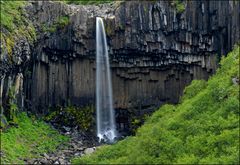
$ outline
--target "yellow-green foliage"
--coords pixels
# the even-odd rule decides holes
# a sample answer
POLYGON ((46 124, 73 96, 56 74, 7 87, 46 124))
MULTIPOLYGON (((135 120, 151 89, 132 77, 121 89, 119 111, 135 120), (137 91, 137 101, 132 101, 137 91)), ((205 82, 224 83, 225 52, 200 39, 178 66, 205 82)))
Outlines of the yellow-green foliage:
POLYGON ((131 121, 131 131, 134 133, 136 133, 137 128, 142 124, 140 119, 134 118, 132 118, 131 121))
POLYGON ((36 34, 35 29, 32 24, 27 27, 23 28, 24 27, 19 28, 18 32, 17 30, 16 32, 17 36, 25 36, 30 43, 33 43, 36 39, 36 34))
POLYGON ((5 38, 5 39, 7 51, 11 60, 12 60, 12 51, 14 44, 14 40, 12 36, 11 35, 5 38))
POLYGON ((70 23, 69 18, 68 16, 62 16, 64 17, 60 17, 56 23, 57 27, 59 28, 63 28, 69 24, 70 23))
MULTIPOLYGON (((0 9, 1 15, 1 28, 3 28, 7 30, 4 35, 1 35, 1 42, 5 41, 8 54, 11 60, 12 51, 14 44, 15 37, 19 37, 23 36, 27 38, 29 42, 33 42, 36 38, 35 29, 26 17, 25 19, 23 7, 29 3, 26 1, 16 1, 2 0, 0 1, 1 11, 0 9)), ((3 46, 1 43, 1 47, 3 46)), ((3 33, 2 30, 1 33, 3 33)))
POLYGON ((239 56, 240 46, 237 46, 227 57, 223 57, 220 63, 221 67, 218 69, 216 74, 209 79, 207 83, 203 81, 194 81, 185 91, 186 95, 179 105, 166 105, 162 107, 149 118, 142 127, 138 129, 136 136, 129 137, 111 146, 104 146, 99 148, 96 152, 91 155, 73 159, 72 163, 77 164, 107 164, 111 163, 120 164, 173 164, 177 163, 184 164, 239 164, 239 113, 239 81, 236 85, 232 80, 234 78, 239 80, 239 56))
POLYGON ((176 9, 177 13, 183 13, 185 11, 185 7, 183 3, 184 2, 182 2, 179 0, 173 0, 173 2, 171 3, 176 9))
POLYGON ((148 11, 148 7, 147 6, 143 6, 144 8, 144 13, 147 13, 148 11))
POLYGON ((24 23, 23 24, 22 12, 21 14, 22 10, 20 8, 24 6, 27 3, 24 1, 14 1, 2 0, 0 1, 1 5, 1 26, 5 27, 8 30, 12 32, 15 29, 19 26, 23 25, 24 23))
POLYGON ((69 116, 73 116, 75 120, 77 126, 78 125, 80 128, 81 129, 85 131, 89 129, 93 122, 93 108, 89 106, 82 108, 75 107, 71 106, 70 106, 66 108, 65 109, 65 110, 69 116))
POLYGON ((59 17, 52 25, 48 26, 47 26, 45 23, 42 27, 43 32, 48 32, 52 33, 57 31, 58 29, 62 29, 67 26, 70 22, 69 17, 67 16, 61 16, 63 17, 59 17))
POLYGON ((182 99, 181 97, 181 102, 187 99, 189 99, 193 97, 201 91, 207 87, 207 82, 204 80, 193 80, 191 83, 191 85, 186 87, 186 89, 185 87, 183 94, 184 92, 182 99))
POLYGON ((64 142, 68 141, 68 138, 64 136, 59 134, 56 130, 53 130, 50 126, 39 120, 33 120, 24 113, 20 113, 18 116, 18 128, 14 127, 10 128, 4 132, 0 132, 1 138, 1 151, 4 153, 0 160, 0 164, 23 164, 25 159, 35 158, 40 157, 40 154, 56 150, 57 146, 64 143, 64 142))
POLYGON ((84 131, 89 131, 90 129, 93 125, 94 120, 93 115, 93 107, 89 106, 87 106, 83 108, 73 106, 69 106, 64 108, 60 107, 54 108, 54 110, 44 118, 48 121, 62 122, 61 123, 61 124, 69 126, 79 126, 80 129, 84 131))
POLYGON ((131 120, 130 125, 131 133, 134 134, 135 134, 138 128, 146 121, 149 116, 148 114, 144 114, 146 115, 139 116, 135 115, 131 115, 131 120))
POLYGON ((17 124, 18 122, 17 118, 16 115, 17 117, 18 107, 16 103, 15 104, 16 99, 15 92, 15 86, 13 86, 9 89, 8 98, 8 106, 7 104, 8 109, 5 110, 4 113, 7 119, 10 124, 17 124))
POLYGON ((1 129, 5 129, 8 125, 8 124, 7 120, 4 114, 0 114, 0 121, 1 119, 0 124, 0 132, 1 130, 1 129))
MULTIPOLYGON (((1 32, 0 35, 0 42, 1 46, 0 44, 1 47, 0 48, 1 52, 4 52, 5 50, 5 48, 3 44, 5 35, 1 32)), ((0 56, 1 58, 1 54, 0 56)))
POLYGON ((109 37, 113 32, 113 28, 108 25, 105 23, 103 24, 106 24, 104 25, 105 27, 106 33, 109 37))
POLYGON ((8 120, 10 124, 17 124, 18 122, 17 117, 18 107, 16 103, 12 102, 10 102, 9 115, 9 119, 8 120))

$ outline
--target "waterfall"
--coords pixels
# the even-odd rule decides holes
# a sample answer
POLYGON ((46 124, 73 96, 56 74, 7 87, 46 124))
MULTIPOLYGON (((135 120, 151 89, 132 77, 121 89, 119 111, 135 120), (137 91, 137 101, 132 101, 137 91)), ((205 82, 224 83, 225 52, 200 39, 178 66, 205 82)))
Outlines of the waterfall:
POLYGON ((116 135, 115 116, 113 106, 112 90, 112 86, 110 70, 108 52, 106 38, 105 30, 104 26, 103 21, 101 18, 97 17, 96 20, 96 100, 97 122, 97 135, 100 141, 103 140, 106 142, 113 142, 116 135))

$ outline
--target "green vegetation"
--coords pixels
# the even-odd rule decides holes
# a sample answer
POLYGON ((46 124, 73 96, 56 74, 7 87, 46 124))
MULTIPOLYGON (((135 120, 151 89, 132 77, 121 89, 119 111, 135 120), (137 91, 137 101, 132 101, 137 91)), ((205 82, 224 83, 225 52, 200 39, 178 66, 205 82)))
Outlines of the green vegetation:
POLYGON ((7 29, 12 32, 16 27, 17 26, 18 28, 18 25, 24 25, 24 21, 25 21, 24 17, 22 15, 22 10, 19 9, 24 6, 27 3, 23 1, 12 1, 2 0, 0 1, 1 5, 1 26, 5 27, 7 29))
POLYGON ((9 124, 17 124, 18 122, 17 117, 18 107, 16 103, 15 104, 16 99, 15 92, 15 86, 13 86, 9 89, 8 100, 8 108, 5 112, 4 110, 4 113, 9 124))
POLYGON ((7 103, 6 108, 8 109, 3 110, 3 107, 0 106, 0 119, 1 121, 0 130, 3 129, 3 130, 7 128, 10 125, 17 125, 18 123, 17 115, 18 111, 18 107, 16 103, 16 97, 15 90, 15 86, 13 86, 8 90, 7 103))
POLYGON ((183 13, 185 11, 185 7, 183 2, 179 0, 173 0, 172 4, 171 2, 172 6, 174 6, 176 9, 177 13, 183 13))
POLYGON ((202 90, 204 90, 207 86, 207 82, 203 80, 193 80, 191 83, 191 85, 186 87, 183 93, 184 93, 181 99, 181 103, 182 102, 187 99, 189 99, 193 97, 197 94, 202 90))
POLYGON ((86 5, 99 4, 108 3, 114 1, 112 0, 64 0, 67 4, 71 4, 82 5, 86 5))
POLYGON ((66 126, 77 126, 83 131, 90 131, 91 127, 92 128, 94 120, 93 114, 94 110, 93 107, 89 106, 87 106, 83 108, 71 106, 69 106, 64 108, 60 107, 52 108, 51 113, 48 114, 45 118, 45 120, 50 121, 56 122, 66 126))
POLYGON ((8 125, 7 119, 6 119, 5 115, 2 114, 2 111, 0 114, 0 121, 1 119, 0 124, 0 130, 6 128, 8 125))
POLYGON ((0 164, 23 164, 25 159, 35 158, 39 157, 41 153, 44 153, 56 150, 57 146, 69 140, 64 136, 59 134, 57 131, 53 130, 50 126, 39 120, 35 120, 34 118, 29 118, 25 113, 21 113, 17 116, 18 118, 18 128, 14 127, 10 128, 5 132, 0 132, 1 138, 1 151, 3 152, 3 156, 1 156, 1 160, 0 164))
POLYGON ((221 67, 217 71, 217 73, 206 82, 202 80, 195 80, 190 86, 186 88, 180 104, 175 106, 173 105, 166 105, 162 107, 151 116, 142 127, 138 129, 136 136, 129 137, 111 146, 106 145, 99 148, 96 152, 91 155, 73 159, 72 163, 79 164, 106 164, 110 163, 123 164, 171 164, 175 163, 188 164, 239 164, 239 83, 234 82, 233 79, 239 79, 239 52, 240 46, 238 46, 226 57, 222 59, 220 63, 221 67))
POLYGON ((26 1, 14 1, 2 0, 0 1, 1 5, 1 27, 6 28, 12 35, 8 36, 4 36, 11 39, 13 35, 25 35, 28 38, 34 40, 36 36, 34 27, 33 26, 27 19, 25 16, 25 12, 23 9, 24 6, 28 4, 28 2, 26 1))
POLYGON ((148 119, 149 115, 150 114, 146 114, 141 116, 134 114, 130 114, 131 118, 130 116, 131 121, 130 124, 130 128, 131 132, 133 135, 136 134, 137 129, 142 125, 143 125, 146 120, 148 119))
POLYGON ((19 37, 23 36, 27 38, 29 42, 33 42, 36 38, 35 28, 33 26, 30 22, 25 16, 25 12, 23 9, 24 6, 28 4, 28 2, 26 1, 14 1, 2 0, 0 1, 1 11, 0 9, 1 15, 1 48, 4 48, 3 43, 7 44, 6 45, 6 50, 8 54, 10 59, 12 60, 12 49, 15 43, 15 37, 19 37), (3 34, 2 28, 6 29, 3 34))
POLYGON ((106 24, 108 23, 104 22, 105 32, 106 30, 106 35, 110 36, 114 34, 113 28, 112 28, 111 24, 106 24))
POLYGON ((62 29, 67 26, 70 22, 69 17, 67 16, 63 16, 59 18, 58 17, 57 21, 55 21, 52 25, 48 26, 44 24, 42 27, 43 32, 48 32, 52 33, 57 31, 58 29, 62 29))

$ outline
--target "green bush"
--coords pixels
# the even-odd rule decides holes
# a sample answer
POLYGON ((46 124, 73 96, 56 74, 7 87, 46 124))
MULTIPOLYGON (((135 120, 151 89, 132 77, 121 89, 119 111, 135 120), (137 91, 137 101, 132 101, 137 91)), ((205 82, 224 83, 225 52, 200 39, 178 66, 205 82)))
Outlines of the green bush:
POLYGON ((11 102, 10 105, 9 112, 10 110, 9 115, 9 123, 13 124, 17 124, 18 122, 17 118, 18 108, 17 104, 13 102, 11 102))
POLYGON ((149 116, 149 114, 145 114, 141 116, 139 115, 137 115, 133 113, 131 114, 130 115, 130 123, 129 128, 130 126, 130 133, 134 135, 139 127, 146 121, 149 116))
POLYGON ((73 121, 76 124, 74 125, 78 125, 80 129, 84 130, 85 131, 89 130, 91 127, 93 123, 93 108, 89 106, 82 108, 75 107, 71 106, 68 107, 64 109, 69 116, 69 118, 74 118, 73 121))
POLYGON ((179 105, 164 105, 149 118, 142 127, 139 128, 135 137, 129 137, 110 146, 105 146, 98 148, 96 152, 91 155, 73 159, 71 163, 90 164, 149 164, 173 164, 177 163, 184 164, 239 164, 239 93, 239 84, 233 83, 232 78, 239 79, 239 46, 221 60, 221 65, 216 74, 209 79, 207 83, 204 81, 193 81, 191 85, 186 88, 184 94, 182 101, 179 105))
POLYGON ((59 123, 66 126, 78 126, 81 130, 86 131, 90 131, 93 125, 94 119, 93 115, 94 111, 93 107, 91 106, 81 107, 83 108, 73 106, 69 106, 64 108, 63 107, 59 107, 53 108, 51 109, 49 114, 45 117, 45 120, 54 122, 59 123))
POLYGON ((176 8, 177 13, 179 13, 179 14, 184 12, 185 11, 185 7, 183 2, 180 0, 174 0, 170 3, 176 8))
POLYGON ((43 24, 42 27, 42 31, 45 32, 49 32, 51 33, 55 32, 60 29, 64 29, 68 24, 69 26, 70 20, 68 16, 62 16, 60 17, 52 24, 48 26, 49 25, 43 24))
POLYGON ((56 23, 56 26, 59 28, 63 28, 69 24, 70 22, 69 17, 67 16, 62 16, 64 17, 60 17, 56 23))

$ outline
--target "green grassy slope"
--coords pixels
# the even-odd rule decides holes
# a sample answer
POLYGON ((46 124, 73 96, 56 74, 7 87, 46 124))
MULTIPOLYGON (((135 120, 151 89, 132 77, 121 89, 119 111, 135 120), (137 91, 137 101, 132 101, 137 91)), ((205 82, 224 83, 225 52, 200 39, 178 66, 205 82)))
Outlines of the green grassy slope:
POLYGON ((36 39, 36 34, 35 29, 32 24, 26 17, 26 13, 24 9, 24 6, 28 5, 28 1, 22 1, 18 0, 18 1, 1 0, 0 3, 0 17, 1 15, 0 21, 1 33, 0 31, 1 45, 1 57, 2 53, 7 52, 8 55, 10 60, 12 60, 12 50, 16 41, 17 38, 21 38, 24 37, 31 43, 33 43, 36 39))
POLYGON ((25 18, 23 16, 23 11, 21 9, 25 4, 26 6, 26 2, 22 1, 12 1, 2 0, 0 1, 1 7, 1 25, 10 31, 12 31, 22 25, 24 25, 25 18))
POLYGON ((220 67, 215 75, 210 78, 208 82, 201 80, 194 80, 191 85, 186 88, 180 104, 176 106, 170 105, 166 105, 162 107, 151 116, 142 127, 138 129, 136 136, 127 138, 111 146, 102 146, 93 155, 73 159, 72 162, 84 164, 89 163, 93 164, 102 163, 102 164, 115 163, 121 164, 128 163, 151 164, 155 163, 158 164, 162 163, 167 164, 177 163, 186 164, 194 163, 221 164, 225 163, 232 164, 234 163, 239 164, 239 47, 238 45, 226 58, 221 59, 220 67), (234 83, 236 77, 238 79, 238 83, 234 83))
POLYGON ((5 132, 0 132, 1 140, 1 150, 3 153, 3 155, 0 160, 1 160, 0 164, 23 164, 24 162, 23 160, 27 158, 37 158, 42 153, 53 151, 57 148, 56 147, 68 140, 68 138, 60 134, 45 123, 41 121, 29 118, 25 113, 20 113, 18 116, 18 128, 14 127, 10 128, 5 132))

